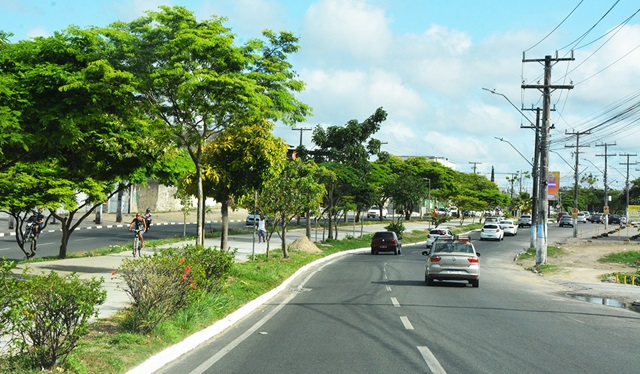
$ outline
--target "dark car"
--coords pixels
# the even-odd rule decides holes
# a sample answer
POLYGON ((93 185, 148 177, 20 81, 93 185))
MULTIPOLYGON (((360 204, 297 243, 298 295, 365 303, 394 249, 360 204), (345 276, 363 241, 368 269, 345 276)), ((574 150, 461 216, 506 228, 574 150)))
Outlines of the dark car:
POLYGON ((609 214, 608 217, 608 223, 611 224, 619 224, 621 223, 621 219, 620 215, 616 214, 609 214))
POLYGON ((380 231, 382 232, 377 232, 373 235, 371 243, 371 254, 377 254, 380 252, 392 252, 396 255, 401 254, 401 249, 402 245, 395 232, 391 231, 380 231))

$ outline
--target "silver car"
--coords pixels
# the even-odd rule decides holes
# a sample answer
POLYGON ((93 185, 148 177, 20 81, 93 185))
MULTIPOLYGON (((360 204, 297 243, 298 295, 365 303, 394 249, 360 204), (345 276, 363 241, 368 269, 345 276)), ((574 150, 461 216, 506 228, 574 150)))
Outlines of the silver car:
POLYGON ((475 248, 471 242, 467 240, 444 240, 435 242, 431 251, 423 251, 422 254, 428 256, 425 271, 425 281, 428 286, 434 285, 434 280, 459 280, 466 281, 474 287, 479 287, 480 265, 479 261, 480 253, 476 252, 475 248))

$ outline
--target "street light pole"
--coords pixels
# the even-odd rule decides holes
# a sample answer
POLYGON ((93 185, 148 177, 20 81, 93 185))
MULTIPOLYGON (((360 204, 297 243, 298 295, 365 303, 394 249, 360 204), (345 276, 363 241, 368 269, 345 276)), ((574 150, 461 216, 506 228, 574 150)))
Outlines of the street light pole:
MULTIPOLYGON (((430 178, 425 177, 423 180, 427 180, 428 182, 428 199, 427 199, 429 206, 427 210, 427 216, 429 213, 429 211, 431 207, 430 192, 430 178)), ((429 229, 431 226, 431 221, 429 218, 429 229)))

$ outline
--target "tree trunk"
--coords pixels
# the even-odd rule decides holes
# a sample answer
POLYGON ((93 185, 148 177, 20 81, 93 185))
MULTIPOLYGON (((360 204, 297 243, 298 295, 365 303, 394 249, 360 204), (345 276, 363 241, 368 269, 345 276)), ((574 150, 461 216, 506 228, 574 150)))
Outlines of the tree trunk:
POLYGON ((229 218, 228 211, 230 200, 227 196, 221 203, 221 217, 222 223, 221 238, 221 242, 220 249, 223 251, 227 251, 228 245, 228 236, 229 218))
POLYGON ((310 217, 310 212, 311 211, 307 210, 306 215, 306 235, 310 240, 311 236, 311 232, 310 217))
POLYGON ((282 230, 282 249, 284 259, 289 257, 287 245, 286 240, 286 223, 284 218, 283 217, 282 230))
POLYGON ((123 196, 124 189, 121 188, 118 193, 117 196, 117 201, 116 218, 116 222, 120 224, 123 220, 122 204, 123 196))
POLYGON ((197 218, 196 241, 196 245, 204 246, 204 227, 203 223, 204 201, 203 183, 202 176, 202 170, 200 164, 196 163, 197 194, 197 218))

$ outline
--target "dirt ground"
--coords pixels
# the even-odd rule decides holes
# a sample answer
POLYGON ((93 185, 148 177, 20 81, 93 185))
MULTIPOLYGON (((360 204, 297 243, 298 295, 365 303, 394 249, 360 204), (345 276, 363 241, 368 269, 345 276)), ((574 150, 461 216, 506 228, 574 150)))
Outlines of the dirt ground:
MULTIPOLYGON (((564 252, 562 255, 547 258, 547 263, 556 266, 558 270, 540 275, 539 281, 548 281, 556 285, 555 291, 560 294, 568 294, 602 298, 616 299, 628 305, 640 306, 640 287, 628 285, 616 284, 614 277, 601 277, 604 275, 618 272, 623 273, 635 273, 638 269, 640 264, 620 264, 598 262, 599 259, 609 254, 625 251, 640 251, 640 243, 636 241, 610 241, 588 240, 558 244, 549 244, 562 248, 564 252)), ((518 265, 528 269, 535 265, 535 259, 517 260, 518 265)))
MULTIPOLYGON (((545 278, 570 280, 580 282, 600 282, 602 275, 618 272, 632 273, 636 271, 637 267, 621 264, 598 262, 599 259, 609 254, 632 250, 635 251, 640 251, 640 243, 636 242, 610 242, 588 241, 579 241, 557 245, 565 251, 561 256, 548 257, 546 263, 557 266, 558 270, 544 275, 545 278)), ((530 259, 523 261, 518 261, 524 266, 528 268, 535 264, 535 259, 530 259)))

